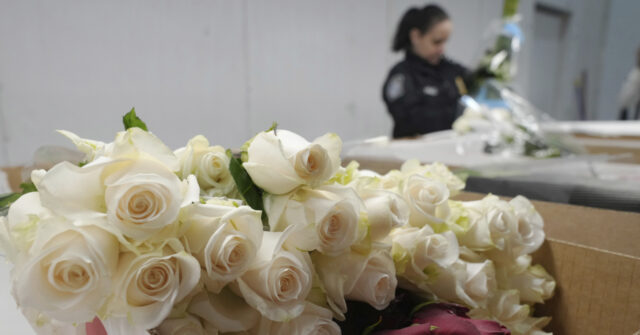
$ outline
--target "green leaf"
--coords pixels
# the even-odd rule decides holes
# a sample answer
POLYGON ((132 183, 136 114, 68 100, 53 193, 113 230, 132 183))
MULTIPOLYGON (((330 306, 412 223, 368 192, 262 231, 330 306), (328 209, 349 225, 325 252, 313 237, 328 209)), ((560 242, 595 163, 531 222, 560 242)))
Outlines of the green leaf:
POLYGON ((0 209, 4 209, 5 207, 9 207, 11 203, 15 202, 21 195, 20 193, 10 193, 8 194, 0 195, 0 209))
POLYGON ((433 331, 439 329, 439 327, 434 325, 431 325, 429 329, 431 331, 433 331))
POLYGON ((411 319, 414 315, 416 313, 425 307, 436 302, 437 301, 427 301, 425 302, 424 302, 415 306, 410 313, 410 317, 411 319))
POLYGON ((369 326, 363 330, 362 335, 368 335, 372 333, 375 329, 382 321, 382 316, 380 316, 377 322, 369 326))
POLYGON ((274 133, 276 133, 278 125, 278 123, 274 121, 269 129, 266 130, 266 132, 274 131, 274 133))
POLYGON ((123 116, 123 122, 125 129, 126 130, 133 127, 137 127, 143 130, 148 131, 146 124, 137 116, 135 112, 135 108, 132 108, 130 112, 129 112, 123 116))
MULTIPOLYGON (((247 162, 248 160, 248 149, 251 144, 257 135, 257 134, 248 140, 241 146, 240 151, 240 158, 242 162, 247 162)), ((276 134, 278 123, 274 121, 271 126, 270 128, 265 131, 266 132, 274 131, 274 134, 276 134)))
POLYGON ((31 182, 25 182, 20 184, 22 191, 19 193, 12 193, 0 195, 0 216, 6 215, 10 206, 24 194, 37 191, 35 185, 31 182))
POLYGON ((24 182, 20 184, 20 188, 22 189, 22 193, 20 194, 24 194, 37 191, 37 189, 34 183, 32 182, 24 182))
POLYGON ((233 156, 230 150, 227 150, 227 154, 230 160, 229 168, 231 175, 233 178, 240 194, 247 204, 252 208, 256 210, 260 210, 262 214, 261 218, 263 223, 263 229, 268 232, 269 228, 268 218, 264 209, 262 197, 262 190, 255 185, 247 172, 242 165, 242 161, 238 158, 233 156))

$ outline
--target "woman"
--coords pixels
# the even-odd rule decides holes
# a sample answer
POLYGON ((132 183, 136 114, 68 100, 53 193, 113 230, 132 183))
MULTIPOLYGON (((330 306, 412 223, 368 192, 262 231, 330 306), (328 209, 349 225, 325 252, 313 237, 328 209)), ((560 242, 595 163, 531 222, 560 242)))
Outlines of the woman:
POLYGON ((393 67, 386 80, 383 89, 383 99, 394 121, 393 138, 413 136, 446 129, 450 129, 457 113, 459 97, 466 92, 464 81, 470 75, 466 69, 444 57, 445 46, 452 30, 452 23, 445 11, 436 5, 428 5, 423 8, 412 8, 405 13, 397 29, 392 48, 393 52, 404 51, 406 55, 405 59, 393 67))

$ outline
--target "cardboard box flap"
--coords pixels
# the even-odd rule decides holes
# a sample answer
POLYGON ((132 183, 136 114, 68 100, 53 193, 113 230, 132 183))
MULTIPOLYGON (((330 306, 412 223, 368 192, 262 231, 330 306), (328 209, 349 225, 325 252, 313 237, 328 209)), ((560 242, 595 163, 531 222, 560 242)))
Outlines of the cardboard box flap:
POLYGON ((534 262, 543 265, 547 271, 555 277, 557 284, 555 295, 543 305, 535 305, 536 314, 540 316, 552 316, 552 320, 547 329, 555 334, 633 334, 640 329, 640 260, 627 256, 584 247, 561 241, 560 242, 548 240, 534 256, 534 262))

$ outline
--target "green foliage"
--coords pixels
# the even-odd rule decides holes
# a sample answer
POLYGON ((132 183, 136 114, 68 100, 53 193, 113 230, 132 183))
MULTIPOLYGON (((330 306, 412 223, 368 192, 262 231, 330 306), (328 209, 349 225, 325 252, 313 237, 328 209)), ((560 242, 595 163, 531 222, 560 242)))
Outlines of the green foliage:
POLYGON ((253 183, 252 179, 242 165, 242 161, 238 158, 233 156, 230 150, 227 150, 227 154, 230 160, 229 169, 232 176, 236 184, 238 190, 241 196, 248 205, 253 209, 262 211, 263 230, 268 231, 269 229, 268 218, 264 210, 262 195, 263 191, 253 183))
POLYGON ((504 1, 503 10, 503 18, 509 18, 514 16, 517 12, 519 1, 520 0, 506 0, 504 1))
MULTIPOLYGON (((240 158, 242 162, 247 162, 248 160, 248 149, 251 144, 257 135, 255 135, 250 139, 243 144, 240 149, 240 158)), ((270 128, 265 131, 266 132, 274 131, 274 134, 278 135, 277 134, 277 129, 278 123, 274 121, 271 126, 270 128)))
POLYGON ((421 303, 417 305, 412 309, 410 313, 410 317, 413 317, 413 315, 423 309, 423 308, 436 302, 436 301, 431 300, 433 301, 428 301, 421 303))
POLYGON ((36 192, 37 190, 35 186, 32 182, 25 182, 20 184, 21 192, 12 193, 0 195, 0 216, 4 216, 8 213, 9 207, 23 195, 32 192, 36 192))
POLYGON ((129 112, 123 116, 123 122, 125 130, 126 130, 133 127, 137 127, 143 130, 148 131, 147 126, 136 114, 135 112, 135 108, 132 108, 130 112, 129 112))
POLYGON ((372 333, 375 329, 382 321, 382 316, 380 316, 377 322, 369 326, 363 330, 362 335, 368 335, 372 333))

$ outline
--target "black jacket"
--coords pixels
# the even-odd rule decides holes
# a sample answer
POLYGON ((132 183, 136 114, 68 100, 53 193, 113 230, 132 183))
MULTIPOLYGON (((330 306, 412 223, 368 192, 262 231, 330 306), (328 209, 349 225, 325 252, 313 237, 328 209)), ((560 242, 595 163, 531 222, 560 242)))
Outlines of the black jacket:
POLYGON ((394 121, 393 138, 414 136, 441 130, 450 129, 457 113, 458 107, 458 101, 461 95, 456 80, 467 83, 470 75, 466 68, 449 60, 444 59, 437 65, 431 64, 411 52, 407 52, 405 59, 392 68, 383 86, 383 98, 388 110, 394 121))

